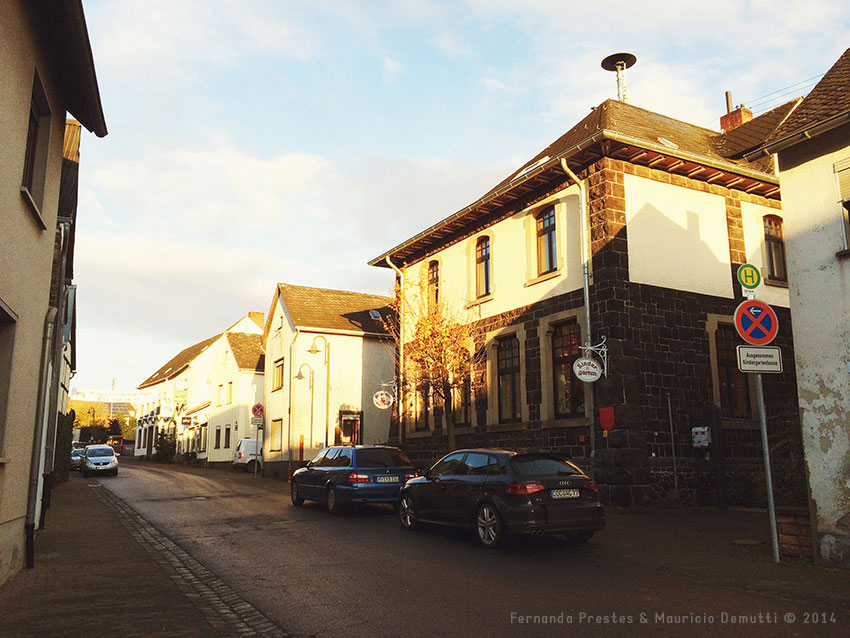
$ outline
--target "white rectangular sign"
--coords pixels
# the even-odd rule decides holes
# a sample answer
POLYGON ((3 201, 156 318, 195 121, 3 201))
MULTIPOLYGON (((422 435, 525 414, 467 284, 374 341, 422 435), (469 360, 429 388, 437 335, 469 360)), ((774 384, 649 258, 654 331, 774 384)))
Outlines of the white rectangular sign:
POLYGON ((738 367, 741 372, 750 373, 781 373, 783 370, 781 351, 779 347, 771 346, 748 346, 738 345, 737 349, 738 367))
POLYGON ((260 425, 261 427, 264 423, 264 417, 252 417, 251 420, 251 425, 255 426, 260 425))

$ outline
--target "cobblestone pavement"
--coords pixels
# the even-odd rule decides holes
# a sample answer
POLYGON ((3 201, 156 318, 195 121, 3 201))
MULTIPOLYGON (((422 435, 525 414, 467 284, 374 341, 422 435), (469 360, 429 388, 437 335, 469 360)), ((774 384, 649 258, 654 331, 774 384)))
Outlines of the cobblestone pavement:
POLYGON ((179 638, 240 637, 284 637, 286 633, 238 595, 214 574, 153 527, 124 502, 93 480, 71 480, 55 489, 44 529, 36 533, 36 567, 22 570, 0 589, 0 637, 113 635, 139 637, 167 635, 179 638))

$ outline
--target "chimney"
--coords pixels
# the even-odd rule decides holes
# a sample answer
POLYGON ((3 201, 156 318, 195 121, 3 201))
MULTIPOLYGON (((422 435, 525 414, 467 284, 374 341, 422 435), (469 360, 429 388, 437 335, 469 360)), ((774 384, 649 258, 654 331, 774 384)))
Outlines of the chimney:
POLYGON ((264 328, 264 312, 256 312, 252 311, 248 313, 250 319, 256 323, 260 328, 264 328))
POLYGON ((740 104, 737 109, 733 110, 732 105, 731 94, 728 90, 725 95, 726 99, 727 112, 720 120, 720 125, 721 129, 724 133, 736 128, 741 125, 752 120, 753 116, 752 112, 740 104))

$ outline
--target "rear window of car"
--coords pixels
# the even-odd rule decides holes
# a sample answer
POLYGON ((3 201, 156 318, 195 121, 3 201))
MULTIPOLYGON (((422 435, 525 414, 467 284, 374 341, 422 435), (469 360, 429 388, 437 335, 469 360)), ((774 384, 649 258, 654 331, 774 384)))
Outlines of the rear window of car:
POLYGON ((95 448, 87 451, 87 456, 91 458, 96 457, 105 457, 114 455, 114 450, 111 448, 95 448))
POLYGON ((393 467, 410 466, 411 462, 400 450, 383 448, 367 448, 357 450, 356 455, 356 462, 359 467, 393 467))
POLYGON ((544 476, 558 476, 584 474, 580 468, 569 461, 565 456, 553 454, 525 454, 513 456, 511 463, 517 474, 523 477, 544 476))
POLYGON ((82 449, 75 449, 71 451, 71 456, 77 456, 82 455, 83 451, 82 449))

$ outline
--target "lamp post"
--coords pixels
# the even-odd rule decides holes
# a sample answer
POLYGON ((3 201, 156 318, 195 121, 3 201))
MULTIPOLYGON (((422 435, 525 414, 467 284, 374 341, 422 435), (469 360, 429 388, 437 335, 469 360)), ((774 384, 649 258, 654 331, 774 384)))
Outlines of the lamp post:
POLYGON ((329 403, 330 381, 330 368, 329 364, 330 360, 330 344, 324 335, 316 335, 310 348, 306 351, 311 354, 316 354, 322 351, 317 348, 317 341, 320 337, 324 343, 324 348, 326 372, 326 401, 325 448, 328 444, 329 430, 329 403))
POLYGON ((302 380, 305 378, 301 371, 303 367, 307 367, 309 371, 309 387, 311 395, 310 412, 310 447, 312 450, 313 444, 313 422, 314 400, 314 374, 311 366, 306 362, 301 364, 295 377, 295 379, 302 380))

